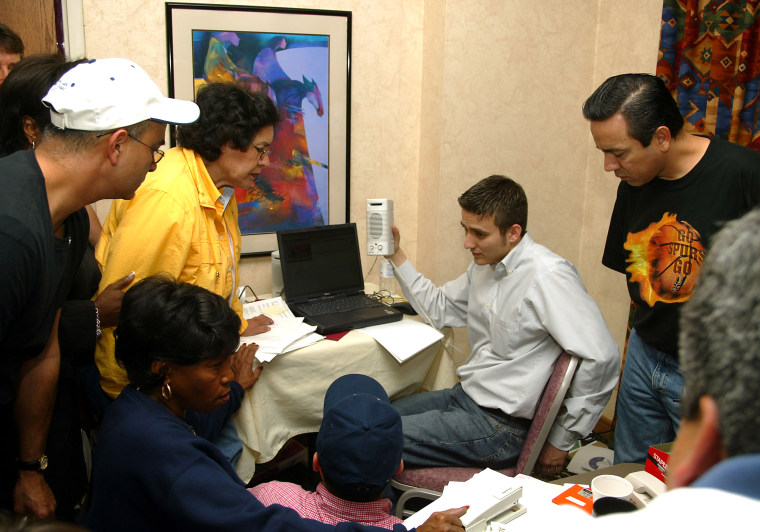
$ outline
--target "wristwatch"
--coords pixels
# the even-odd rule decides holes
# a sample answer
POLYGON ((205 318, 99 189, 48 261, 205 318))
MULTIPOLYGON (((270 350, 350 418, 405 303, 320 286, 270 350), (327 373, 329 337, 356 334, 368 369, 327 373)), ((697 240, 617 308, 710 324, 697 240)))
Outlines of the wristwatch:
POLYGON ((48 466, 48 457, 44 454, 39 460, 28 462, 23 461, 19 458, 16 459, 17 465, 17 469, 25 471, 34 471, 41 472, 46 470, 48 466))

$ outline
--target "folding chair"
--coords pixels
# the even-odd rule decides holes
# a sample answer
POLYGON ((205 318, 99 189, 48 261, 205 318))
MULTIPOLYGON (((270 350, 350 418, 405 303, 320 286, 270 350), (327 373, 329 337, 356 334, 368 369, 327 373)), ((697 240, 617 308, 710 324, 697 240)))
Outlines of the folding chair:
MULTIPOLYGON (((531 473, 557 416, 580 360, 577 356, 571 355, 563 351, 559 356, 543 392, 527 434, 516 466, 498 471, 508 476, 531 473)), ((483 469, 474 467, 428 467, 406 469, 391 480, 391 486, 404 492, 398 500, 396 513, 401 519, 414 513, 405 509, 406 502, 413 498, 421 498, 433 500, 439 497, 446 484, 451 481, 466 481, 483 469)))

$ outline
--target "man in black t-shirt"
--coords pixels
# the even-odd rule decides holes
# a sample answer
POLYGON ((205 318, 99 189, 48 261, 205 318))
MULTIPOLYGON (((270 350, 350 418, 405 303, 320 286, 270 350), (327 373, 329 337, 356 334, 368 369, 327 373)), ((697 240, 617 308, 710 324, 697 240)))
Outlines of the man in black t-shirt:
POLYGON ((689 134, 683 130, 683 118, 663 81, 649 74, 625 74, 609 78, 584 102, 583 111, 598 149, 604 153, 604 171, 613 172, 620 180, 602 261, 605 266, 626 275, 630 296, 636 307, 617 403, 617 425, 615 431, 615 462, 644 462, 649 446, 674 440, 680 422, 680 405, 683 382, 678 360, 679 308, 690 297, 704 260, 711 236, 727 221, 740 217, 760 202, 760 153, 725 141, 689 134))
POLYGON ((161 157, 166 123, 190 123, 199 116, 196 104, 165 98, 150 77, 134 63, 123 59, 105 59, 81 64, 66 72, 42 100, 51 110, 51 122, 36 150, 19 152, 0 160, 0 181, 4 190, 0 196, 0 263, 0 424, 4 435, 0 440, 0 507, 37 518, 53 516, 56 501, 44 478, 47 461, 45 445, 56 389, 60 358, 57 336, 59 310, 87 242, 89 224, 83 206, 105 198, 131 198, 148 171, 152 171, 161 157))

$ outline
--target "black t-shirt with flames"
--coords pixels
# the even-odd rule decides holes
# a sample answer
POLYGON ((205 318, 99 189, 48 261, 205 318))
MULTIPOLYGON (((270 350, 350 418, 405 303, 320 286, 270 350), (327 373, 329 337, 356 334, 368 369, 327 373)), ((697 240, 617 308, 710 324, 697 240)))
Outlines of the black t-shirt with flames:
POLYGON ((643 186, 635 187, 624 182, 620 183, 607 237, 602 263, 609 268, 625 274, 630 296, 638 307, 632 326, 646 343, 669 355, 678 357, 679 308, 690 297, 704 262, 711 238, 726 222, 740 217, 760 202, 760 152, 724 141, 712 138, 705 155, 689 173, 677 180, 655 179, 643 186))

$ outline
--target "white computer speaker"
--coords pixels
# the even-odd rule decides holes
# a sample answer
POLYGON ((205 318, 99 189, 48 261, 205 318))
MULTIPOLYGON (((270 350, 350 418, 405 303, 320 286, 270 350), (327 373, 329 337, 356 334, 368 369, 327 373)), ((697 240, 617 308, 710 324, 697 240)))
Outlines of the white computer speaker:
POLYGON ((367 199, 367 251, 368 255, 389 255, 394 253, 394 241, 391 228, 393 224, 393 200, 387 199, 367 199))

